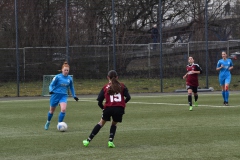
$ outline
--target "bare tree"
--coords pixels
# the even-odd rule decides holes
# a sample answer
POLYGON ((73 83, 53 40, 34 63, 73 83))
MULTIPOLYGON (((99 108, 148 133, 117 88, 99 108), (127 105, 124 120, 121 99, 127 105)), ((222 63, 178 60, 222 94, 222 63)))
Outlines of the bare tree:
POLYGON ((14 38, 15 38, 14 34, 15 32, 15 24, 14 19, 15 21, 14 14, 14 3, 11 1, 6 0, 2 0, 0 3, 0 27, 1 25, 0 32, 0 46, 3 47, 12 47, 16 44, 13 42, 15 42, 14 38))
MULTIPOLYGON (((19 41, 21 47, 28 46, 65 46, 66 34, 66 16, 65 0, 23 0, 18 2, 19 8, 18 12, 19 24, 19 41)), ((68 16, 69 24, 69 37, 70 45, 108 44, 112 44, 112 22, 112 5, 111 1, 101 0, 69 0, 68 16)), ((154 23, 160 25, 159 18, 158 0, 115 0, 115 18, 116 42, 119 44, 146 43, 150 43, 150 37, 148 31, 154 23)), ((204 40, 204 14, 205 9, 204 0, 184 0, 180 1, 172 0, 162 0, 163 32, 163 42, 175 42, 179 41, 184 42, 189 41, 204 40)), ((230 36, 237 37, 237 32, 239 23, 238 19, 229 16, 229 12, 237 15, 238 10, 230 7, 228 11, 227 4, 234 0, 223 0, 214 2, 209 0, 208 20, 209 28, 210 40, 227 40, 230 36), (226 16, 230 17, 227 20, 226 16), (232 35, 233 31, 236 34, 232 35)), ((15 47, 15 28, 14 5, 13 1, 5 0, 0 1, 0 20, 1 28, 0 32, 1 42, 0 46, 5 47, 15 47)))

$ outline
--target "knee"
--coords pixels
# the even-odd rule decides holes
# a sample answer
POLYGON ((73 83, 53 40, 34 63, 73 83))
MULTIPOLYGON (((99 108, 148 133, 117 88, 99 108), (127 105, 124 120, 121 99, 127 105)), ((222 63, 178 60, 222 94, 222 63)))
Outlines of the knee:
POLYGON ((101 119, 98 124, 102 127, 105 125, 106 121, 105 121, 102 119, 101 119))
POLYGON ((61 112, 64 113, 66 112, 66 109, 61 109, 61 112))
POLYGON ((98 124, 102 129, 103 125, 103 124, 99 122, 98 124))
POLYGON ((112 121, 111 125, 113 126, 117 126, 117 123, 119 122, 112 121))
POLYGON ((50 114, 53 114, 55 110, 54 106, 53 108, 52 106, 49 111, 50 114))
POLYGON ((61 112, 65 113, 66 111, 66 106, 61 106, 61 112))
POLYGON ((228 91, 229 87, 230 86, 225 86, 225 91, 228 91))

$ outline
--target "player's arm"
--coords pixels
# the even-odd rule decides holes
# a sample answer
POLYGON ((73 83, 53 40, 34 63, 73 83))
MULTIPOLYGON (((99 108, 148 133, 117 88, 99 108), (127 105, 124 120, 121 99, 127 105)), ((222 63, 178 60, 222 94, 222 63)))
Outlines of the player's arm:
POLYGON ((188 72, 183 76, 183 80, 184 79, 188 76, 188 72))
POLYGON ((218 71, 222 69, 223 67, 224 66, 220 64, 222 63, 218 62, 217 65, 216 70, 218 71))
POLYGON ((72 94, 72 97, 75 97, 75 92, 73 82, 74 81, 70 80, 70 85, 69 83, 70 90, 72 94))
POLYGON ((52 94, 53 94, 53 90, 56 85, 58 78, 58 76, 55 76, 52 80, 52 81, 49 86, 49 93, 52 94))
POLYGON ((99 94, 97 99, 98 103, 98 105, 102 110, 104 108, 103 103, 104 97, 105 99, 104 94, 104 90, 102 89, 99 94))
POLYGON ((75 100, 76 101, 80 100, 78 99, 80 98, 76 97, 74 87, 72 78, 70 78, 70 85, 69 85, 72 95, 72 96, 75 100))
POLYGON ((197 74, 202 74, 202 68, 198 65, 196 65, 196 71, 192 71, 197 74))
POLYGON ((216 68, 217 71, 221 70, 223 67, 223 65, 219 66, 221 67, 216 68))
POLYGON ((233 68, 233 64, 231 60, 229 70, 232 70, 233 68))
POLYGON ((124 97, 127 97, 125 99, 125 103, 127 103, 131 98, 130 94, 129 93, 128 89, 124 84, 124 97))
MULTIPOLYGON (((183 80, 184 79, 188 76, 188 72, 183 76, 183 80)), ((187 71, 188 71, 188 70, 187 69, 187 71)))
POLYGON ((70 78, 70 85, 69 83, 70 90, 72 94, 72 96, 75 100, 76 101, 80 100, 79 99, 75 94, 75 92, 72 78, 70 76, 69 80, 70 78))

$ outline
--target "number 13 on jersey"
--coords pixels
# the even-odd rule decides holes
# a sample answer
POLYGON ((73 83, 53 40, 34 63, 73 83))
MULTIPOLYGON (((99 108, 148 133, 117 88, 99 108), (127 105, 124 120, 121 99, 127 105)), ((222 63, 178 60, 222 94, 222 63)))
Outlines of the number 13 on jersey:
POLYGON ((118 94, 112 95, 110 95, 110 101, 113 102, 121 102, 122 98, 121 99, 121 94, 119 92, 118 94))

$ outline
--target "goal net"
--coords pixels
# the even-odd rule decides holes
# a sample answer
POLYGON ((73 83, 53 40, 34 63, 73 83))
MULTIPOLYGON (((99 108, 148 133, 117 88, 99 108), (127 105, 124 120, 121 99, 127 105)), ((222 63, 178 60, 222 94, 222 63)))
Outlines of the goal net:
MULTIPOLYGON (((43 85, 42 92, 42 96, 50 96, 49 91, 49 86, 52 81, 52 79, 57 75, 43 75, 43 85)), ((69 75, 72 77, 73 79, 73 75, 69 75)), ((69 90, 68 93, 69 95, 69 90)))

